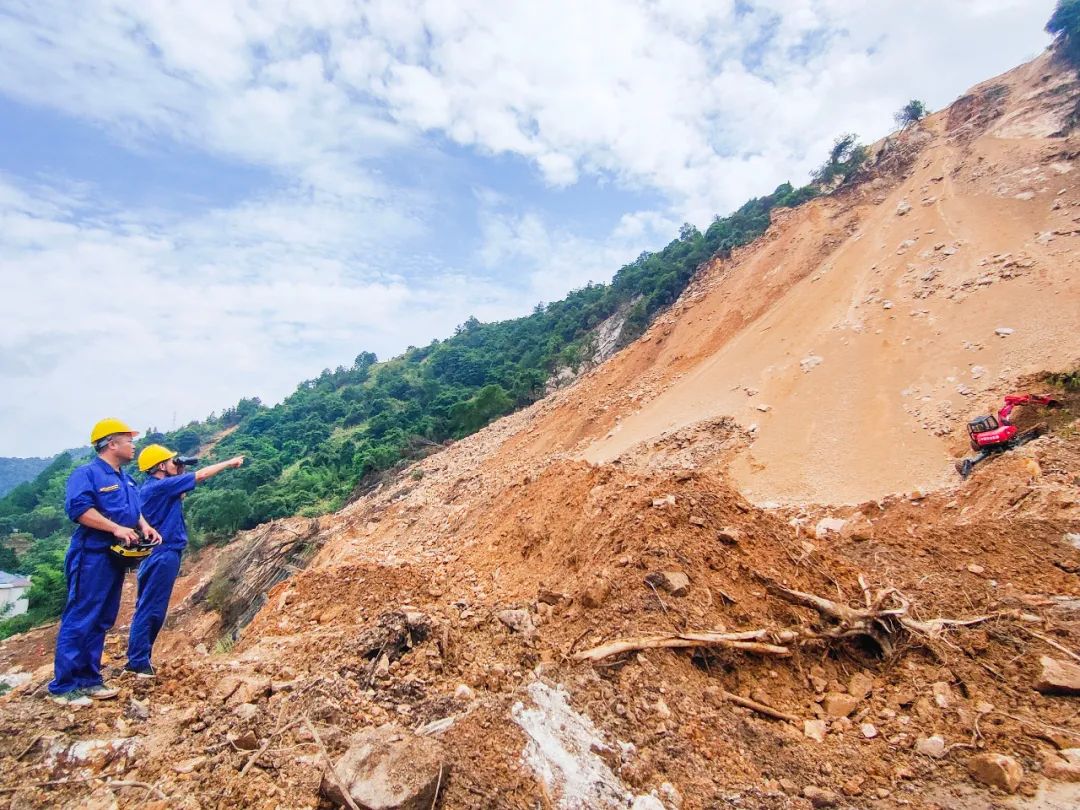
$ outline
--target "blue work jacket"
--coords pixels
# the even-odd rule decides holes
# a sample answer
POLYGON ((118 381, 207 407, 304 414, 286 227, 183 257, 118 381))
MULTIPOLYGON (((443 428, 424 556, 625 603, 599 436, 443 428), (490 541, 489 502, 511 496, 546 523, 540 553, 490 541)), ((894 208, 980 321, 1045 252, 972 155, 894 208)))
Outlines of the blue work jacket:
MULTIPOLYGON (((137 528, 140 511, 138 489, 134 479, 122 470, 117 471, 99 457, 87 464, 76 468, 68 478, 66 487, 65 510, 70 520, 75 521, 92 507, 108 519, 124 527, 137 528)), ((72 537, 72 547, 91 550, 104 550, 117 541, 111 533, 87 527, 79 524, 72 537)))
POLYGON ((181 551, 189 541, 182 508, 182 495, 194 489, 196 485, 195 473, 185 473, 180 475, 161 478, 148 478, 142 485, 139 491, 142 513, 146 521, 162 535, 162 547, 181 551))

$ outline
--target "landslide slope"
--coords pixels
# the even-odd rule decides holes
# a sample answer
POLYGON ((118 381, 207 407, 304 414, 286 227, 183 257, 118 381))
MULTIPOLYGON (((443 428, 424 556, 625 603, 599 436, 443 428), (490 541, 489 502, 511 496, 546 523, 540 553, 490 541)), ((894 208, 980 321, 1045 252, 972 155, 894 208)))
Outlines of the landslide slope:
POLYGON ((974 412, 983 411, 1021 374, 1066 366, 1080 357, 1080 208, 1080 173, 1074 171, 1074 139, 1055 137, 1075 102, 1075 78, 1045 56, 975 88, 949 108, 875 146, 873 177, 854 188, 781 214, 763 237, 728 260, 715 260, 673 312, 540 429, 592 462, 610 462, 637 444, 719 415, 732 415, 744 426, 757 425, 753 445, 734 465, 736 485, 755 501, 852 503, 894 492, 939 486, 952 480, 951 458, 963 451, 955 428, 974 412), (643 373, 654 375, 647 392, 638 397, 637 380, 643 373))
MULTIPOLYGON (((1065 368, 1080 353, 1073 220, 1079 203, 1071 136, 1055 137, 1080 88, 1045 56, 975 90, 921 127, 878 145, 871 172, 852 188, 779 216, 759 242, 707 266, 681 300, 641 340, 572 386, 434 455, 330 517, 277 521, 245 534, 228 550, 207 589, 224 608, 226 627, 181 615, 154 683, 126 681, 119 701, 71 713, 41 699, 48 662, 0 700, 0 783, 16 807, 317 807, 326 761, 344 754, 353 733, 385 722, 439 741, 447 764, 434 805, 443 808, 635 808, 991 807, 1002 798, 967 775, 973 753, 1007 754, 1024 772, 1011 806, 1046 809, 1075 806, 1064 749, 1080 747, 1075 698, 1036 691, 1043 655, 1066 659, 1080 644, 1080 428, 1075 392, 1052 433, 956 482, 948 461, 964 447, 956 422, 1035 370, 1065 368), (918 619, 980 619, 922 634, 896 630, 889 644, 805 638, 826 628, 815 612, 777 595, 776 582, 857 609, 879 592, 918 619), (760 649, 641 650, 584 663, 577 653, 620 638, 759 629, 803 634, 782 657, 760 649), (266 594, 235 606, 222 593, 266 594), (765 509, 753 500, 803 501, 765 509), (235 637, 230 622, 255 614, 235 637), (886 495, 922 485, 930 494, 886 495)), ((123 665, 122 626, 108 639, 108 664, 123 665)))

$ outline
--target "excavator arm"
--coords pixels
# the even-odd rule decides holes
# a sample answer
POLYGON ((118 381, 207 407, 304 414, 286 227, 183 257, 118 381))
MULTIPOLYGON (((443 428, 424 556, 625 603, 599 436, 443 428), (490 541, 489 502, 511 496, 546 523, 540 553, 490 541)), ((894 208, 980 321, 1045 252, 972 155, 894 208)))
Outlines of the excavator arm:
POLYGON ((1009 417, 1014 409, 1019 406, 1031 404, 1035 404, 1050 407, 1054 407, 1060 403, 1051 397, 1039 394, 1013 394, 1005 396, 1005 403, 998 413, 998 419, 1001 424, 1009 424, 1009 417))

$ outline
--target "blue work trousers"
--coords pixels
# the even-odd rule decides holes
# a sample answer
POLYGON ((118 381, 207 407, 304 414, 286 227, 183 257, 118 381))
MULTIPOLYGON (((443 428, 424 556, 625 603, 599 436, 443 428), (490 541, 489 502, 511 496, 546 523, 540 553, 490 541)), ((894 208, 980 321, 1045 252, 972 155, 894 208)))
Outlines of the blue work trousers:
POLYGON ((171 595, 180 567, 181 550, 159 547, 141 564, 138 573, 138 593, 135 611, 131 624, 128 645, 128 669, 142 669, 150 666, 152 646, 165 621, 171 595))
POLYGON ((101 661, 106 633, 113 626, 119 610, 125 569, 113 559, 107 550, 93 550, 72 546, 68 551, 65 560, 65 573, 67 580, 67 600, 62 615, 57 637, 53 679, 47 687, 52 694, 63 694, 76 689, 91 687, 102 683, 101 661))

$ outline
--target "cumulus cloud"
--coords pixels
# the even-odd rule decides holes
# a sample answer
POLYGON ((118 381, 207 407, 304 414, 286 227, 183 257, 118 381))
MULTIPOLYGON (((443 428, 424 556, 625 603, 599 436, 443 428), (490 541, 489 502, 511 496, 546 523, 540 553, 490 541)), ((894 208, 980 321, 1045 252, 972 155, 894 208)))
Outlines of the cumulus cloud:
POLYGON ((644 248, 660 247, 685 219, 700 225, 786 180, 802 181, 839 132, 855 131, 872 140, 888 131, 892 113, 911 96, 940 107, 969 86, 1036 54, 1048 41, 1041 29, 1054 0, 914 0, 874 3, 851 0, 613 0, 485 3, 480 0, 311 1, 199 0, 7 0, 0 17, 0 95, 99 127, 125 149, 148 151, 174 143, 224 162, 260 167, 272 179, 240 202, 178 213, 166 198, 154 210, 132 209, 79 176, 43 176, 43 167, 21 166, 0 177, 0 270, 10 290, 0 301, 0 453, 44 453, 80 441, 87 421, 109 412, 165 427, 175 409, 183 422, 253 393, 274 400, 323 366, 346 362, 363 348, 386 355, 445 334, 471 313, 486 320, 519 314, 590 280, 602 281, 644 248), (616 200, 647 196, 657 205, 609 211, 610 230, 591 229, 559 210, 558 195, 573 195, 584 180, 616 200), (506 159, 524 164, 551 193, 535 194, 528 188, 488 190, 483 181, 506 159), (466 235, 445 231, 449 210, 474 229, 466 235))

